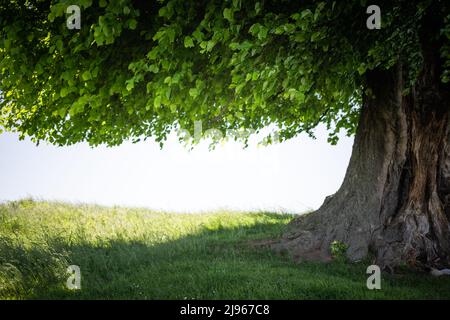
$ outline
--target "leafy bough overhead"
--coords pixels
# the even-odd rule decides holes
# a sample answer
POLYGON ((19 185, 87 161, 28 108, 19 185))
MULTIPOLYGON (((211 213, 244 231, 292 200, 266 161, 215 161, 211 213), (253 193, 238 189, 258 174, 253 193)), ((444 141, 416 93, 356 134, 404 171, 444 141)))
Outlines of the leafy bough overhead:
MULTIPOLYGON (((244 128, 257 131, 272 124, 279 128, 280 139, 289 139, 301 132, 310 133, 320 123, 326 124, 330 131, 329 142, 336 143, 338 130, 345 129, 349 135, 355 132, 364 86, 364 73, 371 68, 388 68, 395 64, 400 56, 414 66, 419 66, 421 59, 415 26, 428 2, 390 1, 381 2, 382 30, 370 30, 366 28, 368 1, 211 1, 65 0, 59 1, 39 0, 21 1, 7 0, 0 3, 0 126, 36 140, 46 140, 59 146, 85 141, 94 146, 100 144, 117 145, 125 140, 151 136, 162 143, 173 129, 180 128, 192 132, 195 121, 201 121, 204 129, 237 130, 244 128), (66 24, 69 5, 78 5, 81 10, 81 30, 70 30, 66 24)), ((415 75, 412 67, 411 82, 415 75)))

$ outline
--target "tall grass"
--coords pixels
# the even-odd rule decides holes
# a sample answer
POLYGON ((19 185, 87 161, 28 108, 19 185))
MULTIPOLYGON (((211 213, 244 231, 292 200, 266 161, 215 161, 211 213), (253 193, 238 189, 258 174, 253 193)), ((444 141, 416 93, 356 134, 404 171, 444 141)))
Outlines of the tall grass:
POLYGON ((383 275, 382 290, 372 291, 366 288, 366 265, 337 262, 328 264, 310 263, 295 264, 289 257, 277 256, 268 250, 258 249, 248 245, 249 241, 276 237, 280 235, 284 227, 293 217, 279 214, 218 212, 207 214, 176 214, 118 207, 109 208, 92 205, 71 205, 63 203, 27 200, 0 204, 0 298, 7 299, 68 299, 277 299, 402 298, 450 298, 450 279, 438 278, 407 272, 396 276, 383 275), (81 267, 81 290, 66 289, 67 267, 73 264, 81 267))

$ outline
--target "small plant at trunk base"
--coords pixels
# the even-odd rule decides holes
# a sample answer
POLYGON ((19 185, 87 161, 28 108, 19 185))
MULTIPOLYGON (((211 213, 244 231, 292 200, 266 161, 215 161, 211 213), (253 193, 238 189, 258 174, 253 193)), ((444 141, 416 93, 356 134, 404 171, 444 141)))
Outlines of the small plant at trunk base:
POLYGON ((345 243, 338 241, 334 240, 330 245, 330 248, 331 254, 334 260, 341 262, 343 262, 347 261, 346 253, 348 248, 348 247, 345 243))

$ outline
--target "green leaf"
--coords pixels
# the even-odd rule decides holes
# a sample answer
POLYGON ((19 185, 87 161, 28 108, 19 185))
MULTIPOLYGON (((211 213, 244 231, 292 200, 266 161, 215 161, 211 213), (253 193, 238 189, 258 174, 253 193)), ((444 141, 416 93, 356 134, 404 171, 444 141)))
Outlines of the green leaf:
POLYGON ((267 28, 263 26, 261 26, 261 28, 259 30, 258 35, 258 39, 262 40, 266 39, 268 32, 268 28, 267 28))
POLYGON ((64 98, 65 97, 68 95, 69 91, 69 89, 67 88, 62 88, 60 92, 60 96, 64 98))
POLYGON ((194 43, 193 40, 190 36, 186 36, 184 39, 184 46, 187 48, 194 47, 194 43))
POLYGON ((261 26, 261 24, 257 23, 253 24, 249 29, 250 34, 254 35, 252 36, 257 36, 259 32, 259 30, 261 26))
POLYGON ((216 42, 212 40, 210 40, 207 42, 206 51, 209 52, 213 49, 214 45, 215 47, 216 42))
POLYGON ((363 75, 366 71, 366 69, 367 69, 365 64, 361 64, 357 69, 357 70, 359 74, 359 75, 363 75))
POLYGON ((311 41, 314 42, 321 36, 321 34, 318 30, 318 32, 313 33, 311 37, 311 41))
POLYGON ((133 90, 134 86, 134 80, 132 79, 128 81, 127 80, 126 89, 128 91, 129 91, 133 90))
POLYGON ((64 50, 63 49, 63 41, 61 39, 58 39, 57 43, 56 41, 56 48, 60 51, 64 50))
POLYGON ((155 97, 154 102, 154 108, 156 109, 160 108, 161 104, 161 95, 160 97, 159 95, 155 97))
POLYGON ((88 70, 84 72, 83 71, 82 78, 85 82, 86 81, 91 79, 91 74, 89 70, 88 70))
POLYGON ((105 16, 100 16, 98 20, 98 23, 100 27, 104 28, 106 23, 106 19, 105 16))
POLYGON ((231 23, 232 21, 233 23, 233 10, 229 8, 225 8, 223 11, 223 17, 231 23))
POLYGON ((203 34, 200 30, 196 29, 198 30, 195 30, 193 34, 192 34, 197 41, 199 42, 203 40, 203 34))
POLYGON ((159 72, 159 68, 156 64, 152 64, 148 67, 148 71, 153 73, 157 73, 159 72))
POLYGON ((196 88, 193 88, 189 89, 189 95, 194 98, 196 98, 199 94, 198 89, 196 88))
POLYGON ((128 25, 129 29, 133 30, 136 29, 137 25, 137 21, 135 19, 131 19, 129 20, 128 21, 128 25))
POLYGON ((255 5, 255 13, 258 14, 259 14, 259 13, 261 10, 261 6, 260 2, 256 2, 255 5))
POLYGON ((169 42, 172 43, 175 41, 176 33, 176 31, 172 28, 171 28, 167 30, 167 35, 169 39, 169 42))
POLYGON ((313 14, 311 10, 309 9, 305 9, 307 10, 303 10, 301 13, 301 18, 303 19, 308 16, 312 16, 313 14))
POLYGON ((80 4, 82 8, 87 8, 91 6, 92 6, 92 0, 79 0, 80 4))

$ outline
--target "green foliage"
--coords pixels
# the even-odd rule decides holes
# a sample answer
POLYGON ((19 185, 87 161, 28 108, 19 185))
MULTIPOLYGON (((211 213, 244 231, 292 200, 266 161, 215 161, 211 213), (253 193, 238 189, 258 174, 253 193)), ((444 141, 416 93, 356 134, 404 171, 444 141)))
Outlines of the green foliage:
POLYGON ((367 290, 367 264, 329 263, 295 263, 288 257, 280 257, 270 251, 249 245, 250 241, 270 239, 280 236, 284 228, 294 216, 268 213, 237 213, 223 212, 195 214, 174 214, 127 208, 107 208, 90 205, 75 206, 62 203, 37 202, 26 200, 0 204, 0 298, 22 299, 255 299, 411 299, 450 298, 450 279, 439 278, 407 271, 394 275, 383 274, 382 290, 367 290), (78 265, 81 270, 81 291, 70 291, 65 286, 67 278, 66 267, 72 264, 78 265))
POLYGON ((346 244, 335 240, 330 245, 330 249, 332 257, 336 260, 342 262, 347 260, 346 255, 346 254, 348 247, 346 244))
MULTIPOLYGON (((92 145, 102 144, 115 145, 128 138, 153 137, 162 143, 170 131, 177 127, 192 132, 195 121, 202 121, 204 129, 235 130, 242 128, 257 131, 271 124, 280 128, 280 139, 289 139, 301 132, 312 134, 311 129, 324 122, 330 130, 330 143, 336 143, 336 133, 342 129, 354 134, 364 89, 364 77, 367 70, 390 67, 400 60, 410 66, 410 83, 414 81, 421 59, 417 34, 424 14, 434 1, 381 1, 382 15, 382 30, 366 29, 366 1, 265 1, 217 0, 201 1, 169 0, 147 1, 119 0, 31 0, 26 2, 10 0, 0 3, 0 126, 30 136, 36 141, 45 140, 61 145, 87 141, 92 145), (81 30, 69 30, 66 26, 66 9, 69 4, 81 6, 81 30)), ((438 2, 444 17, 449 5, 438 2)), ((447 82, 449 66, 447 62, 442 78, 447 82)), ((448 38, 448 20, 441 36, 448 38)), ((442 54, 449 58, 447 45, 442 54)))

